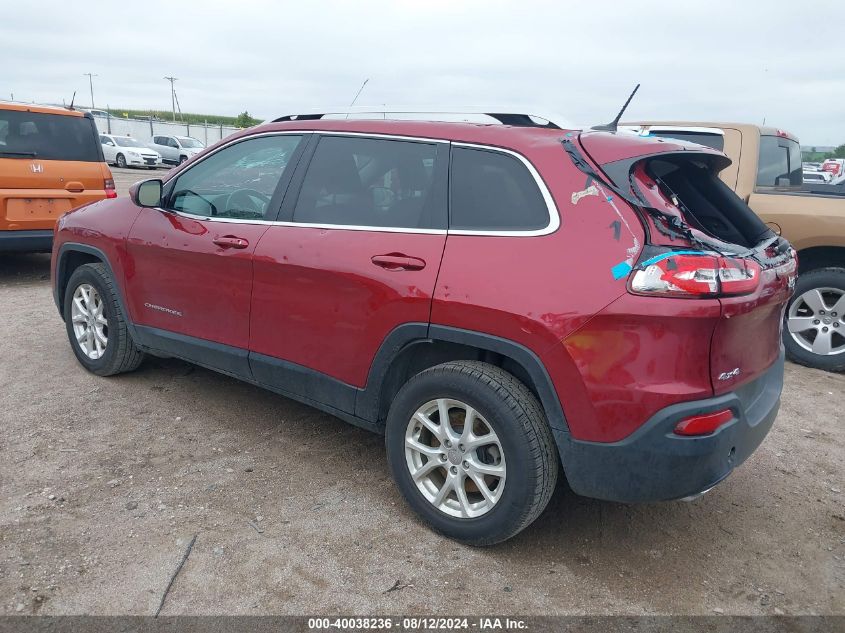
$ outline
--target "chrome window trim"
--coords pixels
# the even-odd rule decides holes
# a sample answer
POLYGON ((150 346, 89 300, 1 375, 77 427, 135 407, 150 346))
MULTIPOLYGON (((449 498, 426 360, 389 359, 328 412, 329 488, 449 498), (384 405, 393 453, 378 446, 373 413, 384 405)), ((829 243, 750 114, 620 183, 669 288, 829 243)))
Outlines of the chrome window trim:
MULTIPOLYGON (((190 219, 230 224, 244 224, 374 232, 441 235, 487 236, 514 237, 533 237, 546 235, 556 232, 560 226, 560 215, 551 193, 534 165, 523 155, 515 151, 497 146, 453 141, 445 139, 387 134, 328 130, 303 129, 271 131, 240 137, 213 150, 191 165, 189 169, 224 149, 243 141, 266 136, 318 134, 322 135, 367 137, 382 139, 437 143, 503 153, 517 158, 528 169, 540 191, 546 205, 549 216, 549 223, 545 228, 530 230, 414 229, 410 228, 293 222, 273 220, 257 220, 196 215, 159 207, 154 209, 190 219)), ((176 174, 173 179, 178 178, 180 174, 176 174)))

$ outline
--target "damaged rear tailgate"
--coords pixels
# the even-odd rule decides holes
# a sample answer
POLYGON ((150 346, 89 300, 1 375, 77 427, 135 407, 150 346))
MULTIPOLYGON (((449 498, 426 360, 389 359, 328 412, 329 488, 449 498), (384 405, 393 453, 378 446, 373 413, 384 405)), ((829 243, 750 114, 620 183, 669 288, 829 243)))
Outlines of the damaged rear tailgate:
MULTIPOLYGON (((718 179, 717 175, 731 160, 715 149, 681 141, 640 136, 627 132, 583 132, 578 139, 580 150, 601 170, 596 175, 639 211, 647 231, 648 242, 633 270, 631 281, 649 274, 666 288, 654 287, 658 296, 673 296, 686 301, 717 297, 722 307, 721 316, 711 333, 710 377, 716 395, 732 390, 765 372, 780 356, 783 313, 794 287, 796 266, 795 253, 787 242, 773 233, 734 192, 718 179), (699 275, 698 286, 677 281, 684 275, 699 275), (705 284, 709 273, 712 277, 710 285, 705 284)), ((576 154, 570 145, 567 149, 571 155, 576 154)))

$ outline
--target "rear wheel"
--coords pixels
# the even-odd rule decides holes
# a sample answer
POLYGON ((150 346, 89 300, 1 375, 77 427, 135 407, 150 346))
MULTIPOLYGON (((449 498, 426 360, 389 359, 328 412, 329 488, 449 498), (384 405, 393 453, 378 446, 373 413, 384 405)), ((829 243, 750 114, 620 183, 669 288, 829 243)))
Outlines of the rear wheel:
POLYGON ((144 356, 136 347, 128 330, 111 277, 103 264, 85 264, 76 269, 72 274, 65 290, 64 313, 68 337, 74 353, 81 364, 92 373, 103 376, 107 376, 134 370, 140 365, 144 356))
POLYGON ((451 538, 472 545, 490 545, 506 540, 524 529, 540 515, 551 497, 558 476, 558 459, 553 439, 541 406, 529 389, 510 374, 490 364, 473 361, 454 361, 425 370, 406 383, 395 398, 388 415, 386 437, 388 459, 393 476, 404 497, 415 511, 436 530, 451 538))
POLYGON ((786 311, 783 337, 786 350, 790 359, 800 364, 830 371, 845 371, 845 268, 824 268, 800 275, 796 283, 795 294, 786 311))
POLYGON ((121 154, 117 154, 115 163, 117 167, 124 168, 126 168, 127 165, 125 157, 121 154))

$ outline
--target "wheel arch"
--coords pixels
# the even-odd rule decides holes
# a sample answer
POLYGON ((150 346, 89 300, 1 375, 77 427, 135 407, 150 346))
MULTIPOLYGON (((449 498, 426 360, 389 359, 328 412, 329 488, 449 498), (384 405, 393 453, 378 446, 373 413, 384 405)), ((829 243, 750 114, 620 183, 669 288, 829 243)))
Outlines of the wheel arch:
POLYGON ((804 273, 823 268, 832 267, 845 267, 845 246, 817 246, 802 249, 798 251, 799 274, 804 273))
POLYGON ((92 246, 70 242, 65 242, 60 248, 56 258, 56 267, 54 289, 54 300, 61 316, 65 318, 63 309, 66 287, 71 276, 76 269, 85 264, 92 263, 100 263, 105 266, 115 285, 119 302, 124 314, 128 316, 123 298, 121 285, 117 283, 117 279, 106 255, 102 250, 92 246))
POLYGON ((540 401, 551 427, 568 434, 568 427, 562 407, 550 377, 538 356, 528 348, 516 342, 489 334, 459 328, 421 323, 409 323, 398 327, 390 333, 379 349, 369 371, 366 388, 360 391, 356 401, 355 412, 357 416, 374 421, 382 429, 392 400, 407 380, 421 371, 448 361, 461 360, 480 360, 497 366, 512 374, 525 384, 540 401))

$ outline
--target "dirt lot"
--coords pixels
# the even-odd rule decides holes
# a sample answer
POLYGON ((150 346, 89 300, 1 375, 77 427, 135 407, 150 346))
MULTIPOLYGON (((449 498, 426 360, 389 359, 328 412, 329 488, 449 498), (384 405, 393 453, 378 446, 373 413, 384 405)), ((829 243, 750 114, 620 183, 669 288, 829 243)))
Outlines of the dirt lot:
MULTIPOLYGON (((0 429, 0 614, 153 614, 192 536, 198 539, 168 597, 162 614, 466 613, 573 614, 845 613, 845 377, 788 365, 783 404, 776 426, 758 452, 725 482, 698 502, 629 506, 577 498, 562 484, 544 515, 517 538, 493 549, 470 549, 438 537, 421 525, 400 499, 389 477, 381 439, 305 406, 180 361, 150 359, 134 374, 104 380, 84 372, 75 361, 50 294, 48 256, 0 257, 0 429)), ((116 174, 119 188, 150 173, 116 174)))

